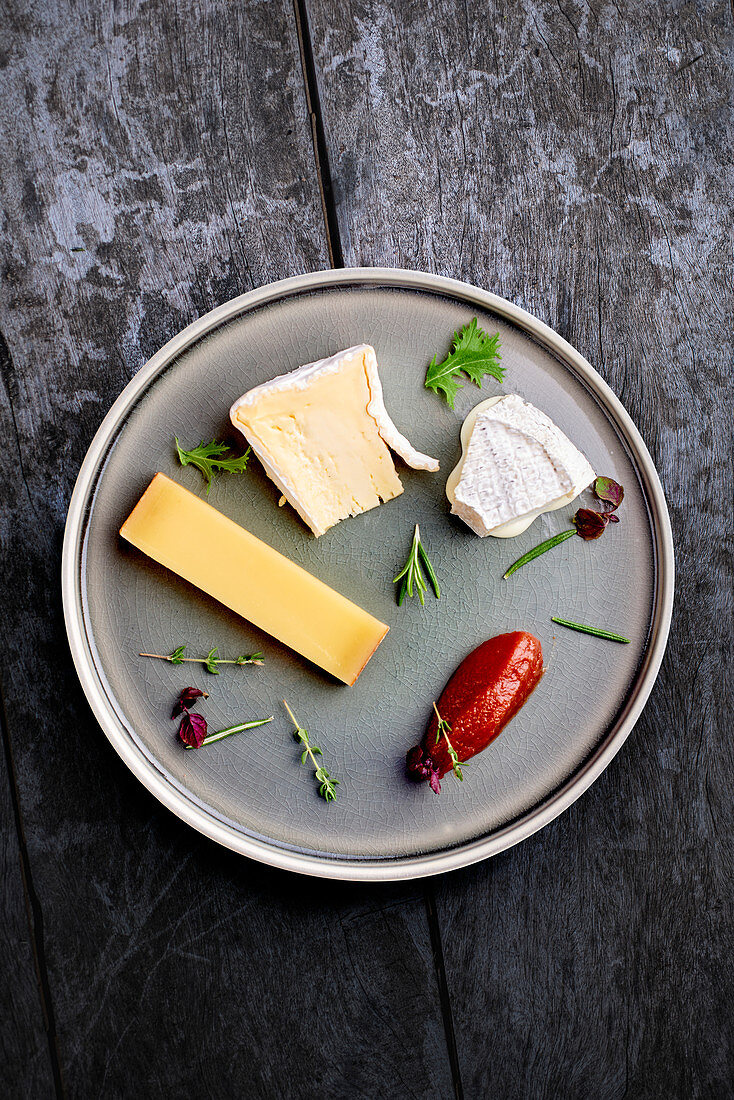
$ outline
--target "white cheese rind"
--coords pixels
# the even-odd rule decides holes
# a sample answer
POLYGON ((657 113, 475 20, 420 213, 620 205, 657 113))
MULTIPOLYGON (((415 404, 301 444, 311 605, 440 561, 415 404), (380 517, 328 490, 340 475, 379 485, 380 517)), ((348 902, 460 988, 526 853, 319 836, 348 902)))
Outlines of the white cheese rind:
POLYGON ((416 451, 396 428, 385 408, 374 348, 361 344, 322 360, 305 365, 250 390, 231 405, 230 420, 245 437, 271 479, 317 536, 344 517, 359 514, 403 492, 387 447, 394 449, 408 465, 418 469, 438 470, 437 461, 416 451))
POLYGON ((363 345, 365 356, 365 365, 371 397, 367 410, 376 422, 379 433, 386 445, 399 455, 407 465, 415 469, 435 472, 439 470, 439 464, 437 460, 416 450, 398 430, 391 419, 385 407, 383 393, 374 349, 368 345, 363 345))
POLYGON ((462 458, 448 479, 446 489, 452 512, 461 518, 479 536, 513 537, 526 529, 539 515, 570 503, 595 477, 594 470, 585 458, 548 416, 515 394, 481 402, 468 416, 462 428, 462 458))

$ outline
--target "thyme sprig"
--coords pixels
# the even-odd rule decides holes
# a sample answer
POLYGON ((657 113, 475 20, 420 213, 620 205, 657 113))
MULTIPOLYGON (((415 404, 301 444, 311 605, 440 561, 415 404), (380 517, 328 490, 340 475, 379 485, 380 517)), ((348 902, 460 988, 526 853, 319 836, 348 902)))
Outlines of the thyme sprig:
POLYGON ((319 785, 318 793, 327 803, 336 799, 336 786, 340 785, 339 781, 330 776, 328 772, 315 757, 324 755, 319 747, 311 743, 308 731, 299 725, 287 702, 283 700, 284 705, 295 727, 293 735, 295 740, 304 746, 301 756, 301 763, 305 764, 309 757, 314 768, 314 776, 319 785))
POLYGON ((425 603, 424 593, 429 588, 423 575, 422 567, 424 567, 436 598, 440 598, 440 587, 435 572, 421 541, 419 527, 416 523, 410 552, 404 567, 394 579, 393 583, 402 582, 398 590, 397 599, 398 606, 402 604, 406 594, 412 598, 416 592, 423 607, 425 603))
POLYGON ((185 657, 186 645, 180 645, 170 655, 164 655, 152 653, 139 653, 141 657, 151 658, 164 660, 176 665, 188 662, 203 664, 207 671, 212 674, 219 674, 218 664, 232 665, 251 665, 260 666, 264 664, 264 656, 262 652, 245 655, 240 655, 233 659, 226 659, 217 657, 218 647, 213 647, 205 657, 185 657))
MULTIPOLYGON (((451 727, 447 721, 443 719, 438 710, 436 703, 434 701, 433 705, 438 721, 438 726, 435 743, 438 744, 442 735, 446 743, 448 753, 452 763, 452 770, 459 780, 463 781, 463 776, 462 765, 454 748, 448 736, 452 731, 451 727)), ((463 767, 468 766, 464 762, 463 767)))

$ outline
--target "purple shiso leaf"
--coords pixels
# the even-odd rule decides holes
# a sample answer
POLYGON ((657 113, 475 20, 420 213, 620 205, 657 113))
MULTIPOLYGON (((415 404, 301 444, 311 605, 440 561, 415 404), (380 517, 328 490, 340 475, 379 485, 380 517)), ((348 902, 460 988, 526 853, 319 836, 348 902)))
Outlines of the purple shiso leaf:
POLYGON ((576 527, 578 535, 586 541, 598 539, 603 534, 608 522, 607 516, 601 513, 586 508, 578 510, 572 518, 572 521, 576 527))
POLYGON ((406 760, 407 771, 410 778, 416 782, 427 780, 434 793, 439 794, 441 789, 439 773, 432 758, 420 744, 409 751, 406 760))
POLYGON ((593 484, 593 492, 597 498, 607 503, 611 504, 613 510, 619 507, 624 497, 624 490, 622 486, 611 478, 599 476, 593 484))
POLYGON ((200 714, 185 712, 181 718, 181 722, 179 726, 178 735, 184 743, 194 748, 200 747, 207 734, 207 724, 205 719, 200 714))
POLYGON ((181 714, 198 698, 206 696, 206 693, 197 688, 191 687, 186 687, 181 692, 179 697, 173 707, 171 718, 174 719, 181 714))

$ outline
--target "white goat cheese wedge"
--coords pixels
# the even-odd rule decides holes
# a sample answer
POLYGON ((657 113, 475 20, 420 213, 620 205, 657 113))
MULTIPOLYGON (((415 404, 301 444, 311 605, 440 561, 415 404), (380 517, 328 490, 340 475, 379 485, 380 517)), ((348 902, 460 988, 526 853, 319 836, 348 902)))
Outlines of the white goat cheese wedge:
POLYGON ((367 344, 356 346, 325 359, 305 365, 248 391, 234 403, 229 413, 232 423, 244 436, 271 479, 317 537, 343 518, 363 513, 404 492, 388 448, 392 448, 411 468, 437 471, 438 461, 415 450, 396 428, 385 408, 374 349, 367 344))
POLYGON ((446 489, 452 513, 458 515, 479 536, 512 537, 521 533, 540 515, 568 504, 595 479, 595 473, 588 461, 546 414, 514 394, 489 399, 476 406, 465 419, 461 433, 462 457, 448 478, 446 489))

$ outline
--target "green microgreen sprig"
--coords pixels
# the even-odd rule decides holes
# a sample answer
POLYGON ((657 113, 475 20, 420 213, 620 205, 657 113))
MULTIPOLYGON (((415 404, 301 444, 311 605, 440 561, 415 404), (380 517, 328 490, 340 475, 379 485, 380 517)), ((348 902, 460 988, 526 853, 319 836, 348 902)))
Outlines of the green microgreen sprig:
POLYGON ((454 333, 449 354, 439 363, 436 354, 427 369, 425 387, 443 395, 450 406, 454 407, 455 398, 466 377, 481 388, 483 377, 488 375, 502 383, 505 371, 500 365, 499 334, 490 336, 479 327, 475 318, 454 333))
POLYGON ((467 767, 466 762, 462 765, 454 748, 448 736, 452 731, 451 727, 447 721, 443 719, 438 710, 436 703, 434 701, 433 705, 438 721, 438 726, 435 743, 438 744, 442 735, 446 743, 448 753, 452 763, 452 770, 459 780, 463 782, 463 775, 462 766, 467 767))
POLYGON ((187 450, 182 448, 177 437, 174 437, 178 459, 182 466, 193 465, 201 472, 207 483, 207 496, 211 485, 211 482, 218 472, 229 472, 240 473, 246 469, 251 451, 250 446, 243 455, 232 457, 223 457, 230 448, 228 444, 213 440, 208 443, 201 442, 197 447, 187 450))
POLYGON ((164 660, 176 665, 188 662, 203 664, 207 671, 212 674, 219 674, 218 664, 232 665, 251 665, 260 666, 264 664, 264 656, 262 651, 248 655, 240 655, 233 659, 225 659, 217 657, 218 647, 212 648, 205 657, 198 658, 185 657, 186 645, 180 645, 171 654, 165 655, 150 653, 139 653, 141 657, 151 658, 164 660))
POLYGON ((402 581, 398 590, 397 599, 398 606, 402 604, 406 594, 412 598, 416 592, 423 607, 425 603, 424 593, 429 588, 423 575, 422 567, 425 568, 431 586, 437 599, 440 599, 440 587, 435 572, 421 541, 419 527, 416 523, 410 552, 404 567, 394 579, 393 584, 402 581))
POLYGON ((305 764, 307 759, 310 759, 314 768, 314 776, 319 785, 318 793, 327 803, 336 799, 336 786, 340 785, 339 781, 330 776, 328 772, 315 757, 324 755, 319 747, 311 743, 308 731, 299 725, 287 702, 283 700, 284 705, 295 727, 293 735, 295 740, 304 746, 301 756, 301 763, 305 764))

